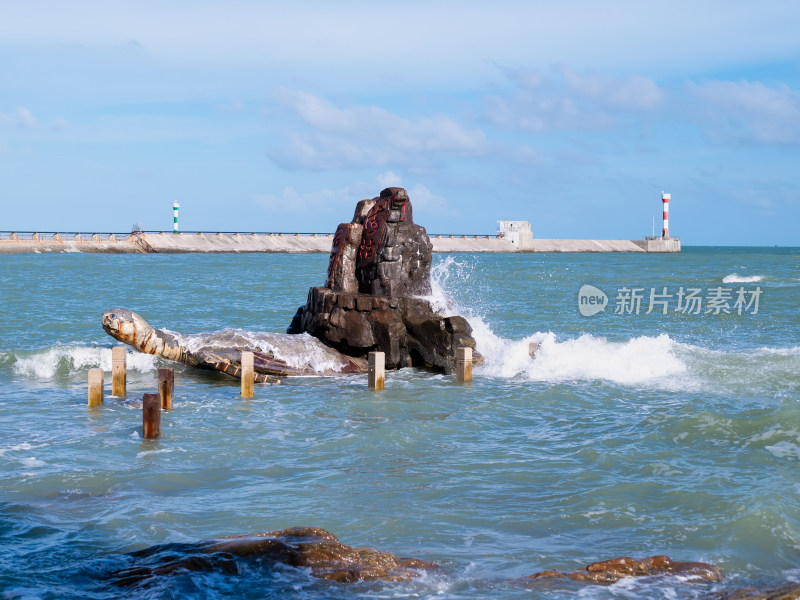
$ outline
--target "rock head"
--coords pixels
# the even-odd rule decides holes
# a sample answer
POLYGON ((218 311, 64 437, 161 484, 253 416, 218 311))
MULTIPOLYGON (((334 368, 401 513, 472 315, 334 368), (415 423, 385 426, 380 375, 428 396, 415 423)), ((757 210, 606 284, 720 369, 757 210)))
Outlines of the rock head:
POLYGON ((437 568, 437 564, 412 558, 401 558, 391 553, 369 548, 352 547, 341 543, 332 533, 318 527, 295 527, 287 529, 225 538, 194 543, 159 545, 135 552, 130 555, 136 562, 135 566, 110 573, 109 578, 118 586, 145 585, 155 578, 188 571, 213 571, 225 574, 238 574, 241 561, 253 561, 261 565, 283 564, 310 570, 311 576, 341 582, 370 581, 404 581, 416 577, 423 571, 437 568))
POLYGON ((473 347, 473 361, 479 365, 483 358, 476 352, 471 327, 462 316, 437 314, 426 297, 431 293, 430 273, 432 258, 432 247, 425 228, 414 223, 411 201, 405 189, 397 187, 383 189, 378 197, 357 202, 352 222, 339 224, 334 236, 325 285, 310 288, 306 304, 299 309, 287 332, 292 333, 307 332, 346 355, 364 358, 371 350, 385 352, 386 367, 392 369, 412 366, 433 368, 449 373, 454 372, 457 347, 473 347))

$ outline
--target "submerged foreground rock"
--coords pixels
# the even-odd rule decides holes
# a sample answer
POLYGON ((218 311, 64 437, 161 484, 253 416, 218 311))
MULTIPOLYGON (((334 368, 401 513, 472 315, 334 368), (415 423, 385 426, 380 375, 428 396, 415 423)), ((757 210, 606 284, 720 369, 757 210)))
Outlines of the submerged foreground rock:
POLYGON ((438 568, 437 564, 410 558, 400 558, 393 554, 370 548, 356 548, 343 544, 331 532, 315 527, 295 527, 287 529, 189 544, 169 544, 151 547, 131 554, 136 560, 141 559, 145 564, 115 572, 110 577, 118 586, 145 583, 154 577, 168 575, 181 571, 217 571, 229 574, 239 573, 237 558, 255 560, 265 565, 280 564, 309 569, 312 576, 340 582, 371 581, 405 581, 418 575, 420 571, 438 568))
MULTIPOLYGON (((410 580, 438 567, 436 563, 413 558, 403 558, 391 553, 370 548, 357 548, 341 543, 334 534, 324 529, 315 527, 294 527, 286 529, 248 535, 235 536, 192 543, 158 545, 130 554, 137 565, 110 574, 109 578, 114 584, 122 586, 146 584, 156 578, 186 571, 213 571, 225 574, 239 574, 242 561, 268 568, 278 564, 307 569, 311 576, 338 582, 375 581, 397 582, 410 580)), ((546 571, 532 575, 525 580, 530 583, 548 578, 562 577, 594 583, 613 583, 625 577, 652 575, 673 575, 705 581, 720 581, 722 576, 718 568, 706 563, 673 561, 665 556, 654 556, 640 561, 625 557, 594 563, 582 570, 572 572, 546 571)), ((723 596, 727 600, 751 598, 746 595, 723 596)), ((755 598, 768 598, 768 596, 751 596, 755 598)))
MULTIPOLYGON (((424 227, 414 224, 411 202, 405 188, 392 187, 383 190, 378 197, 358 202, 352 222, 339 224, 334 237, 325 285, 310 288, 306 304, 300 307, 287 332, 292 333, 307 332, 347 355, 364 359, 370 351, 384 351, 386 367, 392 369, 414 366, 435 368, 446 373, 454 373, 457 347, 476 348, 471 327, 462 316, 438 314, 425 296, 431 295, 430 269, 432 258, 432 247, 424 227)), ((480 364, 483 358, 473 351, 473 363, 480 364)))
POLYGON ((595 583, 614 583, 625 577, 631 577, 661 575, 672 575, 711 581, 721 581, 722 575, 718 567, 707 563, 697 562, 682 562, 674 561, 666 556, 660 555, 638 560, 628 557, 621 557, 605 561, 593 563, 582 569, 566 573, 558 571, 545 571, 530 575, 531 579, 546 578, 568 578, 574 580, 595 583))

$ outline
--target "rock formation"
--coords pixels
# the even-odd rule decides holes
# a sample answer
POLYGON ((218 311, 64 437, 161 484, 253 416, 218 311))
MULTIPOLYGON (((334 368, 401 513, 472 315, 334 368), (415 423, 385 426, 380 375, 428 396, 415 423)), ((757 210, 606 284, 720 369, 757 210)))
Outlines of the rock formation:
MULTIPOLYGON (((308 569, 312 576, 338 582, 375 581, 408 581, 427 571, 440 568, 436 563, 410 558, 402 558, 390 553, 370 548, 356 548, 341 543, 333 533, 317 527, 293 527, 287 529, 197 542, 157 545, 130 554, 135 566, 116 571, 107 576, 110 581, 119 586, 146 585, 156 578, 187 571, 237 574, 245 564, 264 566, 279 564, 308 569)), ((568 573, 549 571, 537 573, 524 580, 505 580, 520 583, 560 577, 592 583, 613 583, 625 577, 663 575, 675 575, 690 579, 718 582, 723 577, 715 565, 696 562, 676 562, 665 556, 654 556, 641 560, 623 557, 591 564, 584 569, 568 573)), ((799 587, 795 585, 759 592, 748 589, 725 592, 713 597, 719 600, 796 600, 799 587)))
POLYGON ((137 560, 141 560, 144 564, 121 570, 110 575, 111 581, 120 586, 146 583, 154 577, 163 576, 182 571, 215 571, 234 575, 240 571, 236 559, 255 560, 262 564, 282 564, 309 569, 313 576, 340 582, 369 581, 403 581, 413 578, 422 570, 438 568, 436 564, 415 559, 400 558, 393 554, 369 548, 356 548, 343 544, 331 532, 315 527, 294 527, 289 529, 225 538, 192 544, 169 544, 148 548, 130 555, 137 560))
MULTIPOLYGON (((438 315, 424 296, 431 294, 430 272, 432 246, 424 228, 413 223, 412 206, 405 188, 392 187, 383 190, 378 197, 358 202, 352 222, 338 225, 334 238, 325 285, 310 288, 306 304, 299 309, 287 332, 292 333, 307 332, 348 356, 364 357, 372 350, 384 351, 386 367, 390 369, 414 366, 435 368, 451 374, 455 369, 456 349, 461 346, 476 347, 470 326, 463 317, 438 315)), ((473 362, 479 365, 483 358, 473 351, 473 362)))
POLYGON ((711 581, 721 581, 722 575, 719 569, 714 565, 698 562, 682 562, 674 561, 666 556, 655 556, 640 560, 627 557, 622 557, 590 564, 586 568, 566 573, 558 571, 546 571, 534 574, 529 578, 559 578, 564 577, 574 580, 595 583, 613 583, 625 577, 657 575, 677 575, 711 581))

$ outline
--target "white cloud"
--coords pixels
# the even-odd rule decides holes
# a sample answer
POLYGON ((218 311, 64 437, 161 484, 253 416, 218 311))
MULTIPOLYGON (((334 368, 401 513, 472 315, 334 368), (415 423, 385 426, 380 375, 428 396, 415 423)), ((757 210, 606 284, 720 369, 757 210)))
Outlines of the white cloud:
POLYGON ((658 108, 662 101, 664 95, 662 91, 653 80, 637 75, 620 78, 594 73, 583 76, 565 66, 559 66, 558 70, 568 88, 584 97, 601 105, 613 108, 636 110, 652 110, 658 108))
POLYGON ((532 68, 507 71, 518 88, 510 94, 489 96, 485 116, 490 122, 500 127, 534 133, 557 131, 594 131, 611 129, 632 116, 654 111, 661 107, 665 94, 653 80, 640 76, 616 77, 594 73, 582 75, 568 67, 561 65, 552 68, 548 75, 532 68))
POLYGON ((33 128, 38 126, 38 123, 29 109, 22 107, 17 107, 15 111, 16 120, 16 124, 20 127, 27 128, 33 128))
POLYGON ((34 128, 38 126, 38 122, 30 110, 24 107, 18 106, 14 111, 13 115, 0 113, 0 125, 5 126, 14 126, 25 129, 34 128))
POLYGON ((790 185, 770 182, 760 184, 756 182, 754 185, 746 185, 729 190, 727 195, 733 202, 751 207, 763 215, 781 215, 794 211, 800 204, 800 190, 790 185))
POLYGON ((387 171, 377 177, 378 185, 383 189, 390 187, 397 187, 402 185, 402 177, 390 171, 387 171))
POLYGON ((341 220, 349 220, 349 215, 359 200, 376 196, 379 190, 375 191, 375 185, 362 182, 357 182, 352 185, 339 189, 325 189, 306 192, 299 192, 290 186, 286 187, 279 193, 258 194, 253 196, 254 200, 265 209, 278 211, 285 214, 289 210, 295 214, 311 214, 328 213, 336 216, 341 220))
POLYGON ((451 156, 474 156, 486 149, 486 136, 481 130, 465 128, 448 116, 405 118, 375 106, 357 106, 338 108, 326 100, 310 93, 280 88, 273 94, 280 106, 299 117, 307 127, 306 131, 289 133, 280 148, 274 148, 268 153, 276 163, 287 168, 325 169, 398 165, 424 165, 433 160, 438 161, 451 156))
MULTIPOLYGON (((279 193, 257 195, 253 197, 257 204, 266 209, 285 213, 290 210, 295 214, 329 214, 340 221, 348 221, 356 203, 360 200, 377 196, 381 190, 387 187, 402 186, 402 177, 390 171, 377 175, 375 183, 358 182, 340 189, 327 189, 299 192, 293 186, 286 187, 279 193)), ((423 184, 418 183, 407 190, 415 211, 424 214, 453 214, 446 199, 433 193, 423 184)))
POLYGON ((425 186, 421 184, 417 184, 412 188, 407 191, 416 213, 429 214, 456 216, 460 216, 460 211, 454 211, 450 209, 447 199, 441 196, 434 194, 425 186))
POLYGON ((735 139, 770 144, 800 144, 800 92, 782 84, 774 87, 770 87, 760 82, 739 82, 710 80, 699 83, 689 83, 690 92, 701 102, 701 117, 706 130, 711 136, 726 139, 735 139))
MULTIPOLYGON (((33 114, 31 110, 25 107, 17 106, 12 114, 8 114, 0 113, 0 126, 10 126, 18 128, 31 130, 40 128, 40 124, 37 118, 33 114)), ((60 130, 65 129, 68 125, 65 119, 59 117, 45 127, 49 130, 60 130)))

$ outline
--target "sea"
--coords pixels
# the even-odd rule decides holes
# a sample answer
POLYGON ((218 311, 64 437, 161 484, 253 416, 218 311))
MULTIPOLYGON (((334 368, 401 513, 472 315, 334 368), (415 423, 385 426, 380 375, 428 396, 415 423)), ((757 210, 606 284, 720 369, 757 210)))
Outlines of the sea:
POLYGON ((303 354, 303 342, 283 347, 279 339, 312 286, 324 283, 328 257, 320 254, 207 254, 161 255, 31 254, 0 256, 0 599, 286 598, 303 600, 366 598, 508 599, 707 598, 726 590, 800 582, 800 248, 687 247, 679 254, 434 254, 432 302, 444 313, 467 316, 484 362, 469 384, 423 368, 387 372, 385 391, 369 391, 366 375, 290 378, 279 385, 257 384, 253 400, 240 397, 239 381, 220 373, 199 370, 128 349, 128 396, 110 395, 111 347, 118 343, 103 332, 99 315, 109 308, 128 307, 157 327, 189 335, 233 328, 290 360, 316 360, 303 354), (179 571, 121 587, 113 573, 138 565, 134 552, 156 545, 194 542, 297 526, 325 527, 344 543, 435 562, 440 566, 409 581, 339 583, 313 577, 308 570, 238 558, 236 573, 179 571), (713 562, 726 575, 722 583, 652 575, 600 586, 564 579, 532 580, 527 576, 543 570, 569 571, 621 555, 637 558, 664 554, 675 560, 713 562), (157 370, 175 367, 175 408, 162 414, 160 439, 142 439, 141 395, 156 391, 157 370), (87 371, 98 366, 106 371, 106 400, 100 408, 87 407, 87 371))

